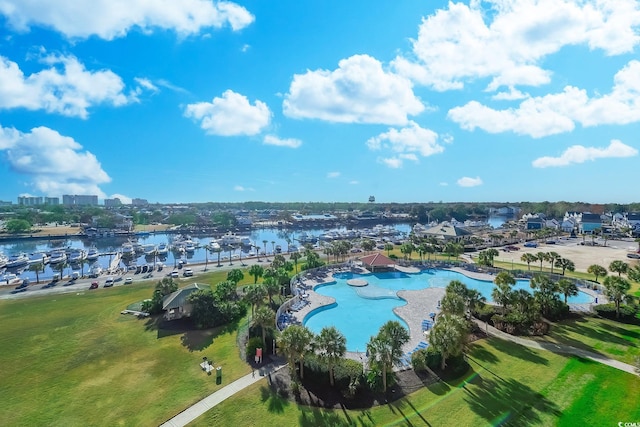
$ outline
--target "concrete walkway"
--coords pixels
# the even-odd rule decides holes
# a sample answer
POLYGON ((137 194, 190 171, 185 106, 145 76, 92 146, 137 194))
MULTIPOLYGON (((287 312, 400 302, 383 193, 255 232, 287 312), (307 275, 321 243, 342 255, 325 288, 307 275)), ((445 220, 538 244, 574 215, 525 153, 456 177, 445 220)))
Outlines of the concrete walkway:
MULTIPOLYGON (((268 364, 237 380, 206 397, 169 420, 162 424, 161 427, 181 427, 185 426, 215 406, 238 392, 277 371, 287 364, 281 360, 268 364)), ((215 381, 215 375, 211 378, 215 381)))
POLYGON ((497 329, 478 319, 474 319, 480 328, 485 331, 490 335, 522 345, 531 348, 544 350, 559 354, 566 354, 573 355, 592 360, 599 363, 604 364, 619 370, 636 375, 640 375, 636 371, 634 366, 612 359, 600 354, 570 346, 562 344, 558 344, 545 342, 540 342, 511 335, 497 329))

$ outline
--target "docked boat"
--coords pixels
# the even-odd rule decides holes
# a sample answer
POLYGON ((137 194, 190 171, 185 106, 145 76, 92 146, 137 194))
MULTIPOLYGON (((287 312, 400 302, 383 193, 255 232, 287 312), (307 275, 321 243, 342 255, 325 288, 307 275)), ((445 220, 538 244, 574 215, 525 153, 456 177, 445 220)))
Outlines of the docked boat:
POLYGON ((58 249, 51 251, 49 255, 49 263, 52 264, 57 264, 68 261, 67 260, 67 256, 66 252, 62 249, 58 249))
POLYGON ((29 261, 29 256, 23 253, 19 254, 10 256, 6 264, 6 268, 10 269, 23 267, 27 265, 29 261))
POLYGON ((237 235, 236 234, 231 232, 227 232, 218 242, 221 246, 232 246, 241 245, 242 243, 242 237, 237 235))
POLYGON ((317 242, 318 238, 305 232, 301 232, 296 240, 303 245, 309 243, 313 244, 317 242))
POLYGON ((49 263, 49 257, 44 253, 40 252, 36 252, 29 255, 29 259, 28 264, 30 265, 38 263, 42 263, 44 265, 48 263, 49 263))
POLYGON ((103 270, 103 269, 98 263, 94 263, 91 267, 89 271, 89 276, 92 277, 96 278, 100 276, 102 274, 103 270))
POLYGON ((25 280, 19 277, 15 274, 6 274, 0 277, 0 282, 1 284, 5 284, 11 286, 16 286, 21 285, 24 281, 25 280))
POLYGON ((7 257, 2 253, 0 253, 0 269, 5 267, 7 262, 8 262, 8 257, 7 257))
POLYGON ((168 244, 164 243, 162 243, 157 246, 156 251, 159 256, 165 255, 167 254, 169 249, 168 244))
POLYGON ((155 256, 157 252, 157 248, 155 244, 146 244, 142 246, 142 250, 145 256, 150 257, 155 256))
POLYGON ((86 258, 89 261, 93 261, 97 260, 99 256, 99 252, 97 248, 93 247, 87 251, 86 258))
POLYGON ((121 247, 121 251, 123 256, 133 256, 135 253, 135 251, 132 243, 128 242, 127 243, 123 243, 121 247))
POLYGON ((207 247, 209 250, 210 251, 214 252, 220 250, 221 248, 220 244, 219 243, 215 241, 211 241, 207 247))
POLYGON ((83 250, 72 250, 68 256, 68 261, 71 263, 75 264, 80 263, 86 259, 86 252, 83 250))
POLYGON ((196 248, 196 243, 190 240, 188 240, 184 242, 184 248, 185 252, 190 253, 191 253, 195 252, 196 248))

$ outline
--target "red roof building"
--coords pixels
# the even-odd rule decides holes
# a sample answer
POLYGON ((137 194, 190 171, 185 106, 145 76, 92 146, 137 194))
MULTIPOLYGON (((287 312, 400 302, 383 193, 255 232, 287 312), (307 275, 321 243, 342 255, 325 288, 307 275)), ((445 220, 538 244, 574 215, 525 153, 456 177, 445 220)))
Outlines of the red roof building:
POLYGON ((394 268, 395 264, 395 261, 380 253, 376 253, 374 254, 365 256, 360 259, 364 266, 366 267, 371 271, 375 271, 377 267, 378 270, 394 268))

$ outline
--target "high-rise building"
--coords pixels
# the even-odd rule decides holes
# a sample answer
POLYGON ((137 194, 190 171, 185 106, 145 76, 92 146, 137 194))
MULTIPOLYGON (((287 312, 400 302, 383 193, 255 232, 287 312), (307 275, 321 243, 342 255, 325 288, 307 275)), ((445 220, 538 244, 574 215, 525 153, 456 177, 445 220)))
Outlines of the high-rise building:
POLYGON ((116 197, 117 198, 109 199, 104 199, 104 203, 105 207, 109 207, 120 206, 122 205, 122 203, 120 199, 116 197))
POLYGON ((19 205, 30 206, 42 205, 43 203, 43 197, 39 196, 19 196, 18 199, 18 203, 19 205))
POLYGON ((144 206, 149 204, 149 202, 145 199, 137 198, 133 198, 132 201, 132 205, 135 206, 144 206))
POLYGON ((68 206, 93 205, 98 205, 98 195, 63 195, 62 197, 63 201, 63 205, 68 206))
POLYGON ((11 206, 12 204, 12 202, 10 201, 4 201, 0 200, 0 206, 11 206))
POLYGON ((57 197, 45 197, 44 200, 44 204, 47 205, 59 205, 60 203, 59 198, 57 197))

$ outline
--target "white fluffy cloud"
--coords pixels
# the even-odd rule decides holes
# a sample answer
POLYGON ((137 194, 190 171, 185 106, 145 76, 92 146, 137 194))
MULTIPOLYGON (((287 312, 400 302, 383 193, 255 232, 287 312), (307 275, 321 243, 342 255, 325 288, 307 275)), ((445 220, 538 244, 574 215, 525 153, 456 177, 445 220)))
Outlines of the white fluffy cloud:
POLYGON ((638 150, 625 144, 618 140, 612 140, 609 146, 604 148, 590 147, 585 147, 581 145, 575 145, 568 148, 558 157, 545 156, 537 159, 532 162, 533 166, 539 168, 566 166, 572 164, 579 164, 588 161, 594 161, 601 158, 621 158, 630 157, 638 155, 638 150))
POLYGON ((306 118, 345 123, 375 123, 395 125, 404 125, 408 121, 407 117, 421 113, 426 108, 413 92, 412 85, 408 79, 384 70, 381 63, 373 57, 366 55, 355 55, 340 61, 338 69, 332 71, 324 70, 308 71, 304 74, 295 75, 283 103, 284 114, 293 118, 306 118))
POLYGON ((336 178, 340 176, 342 174, 339 172, 333 171, 335 172, 328 172, 327 174, 327 178, 336 178))
POLYGON ((241 185, 235 185, 233 189, 234 189, 234 191, 242 192, 249 191, 255 191, 253 188, 249 187, 245 187, 241 185))
POLYGON ((480 177, 474 177, 476 178, 468 177, 463 177, 457 180, 457 184, 462 187, 473 187, 478 186, 483 184, 483 183, 480 177))
POLYGON ((450 2, 448 6, 423 19, 417 39, 413 41, 413 57, 399 56, 394 62, 395 70, 415 81, 438 90, 459 89, 467 82, 480 78, 491 78, 488 88, 494 90, 501 86, 526 85, 538 86, 549 82, 551 73, 541 67, 542 61, 549 55, 556 53, 565 46, 584 45, 591 49, 601 49, 607 56, 631 52, 640 41, 637 31, 640 20, 640 3, 634 0, 487 0, 483 1, 471 0, 469 5, 450 2))
POLYGON ((58 196, 62 194, 95 194, 102 198, 106 195, 98 186, 112 180, 102 168, 100 163, 94 155, 87 151, 82 151, 82 146, 71 138, 61 135, 56 131, 46 127, 33 128, 29 133, 23 133, 13 128, 5 128, 0 125, 0 150, 5 151, 7 162, 15 172, 30 176, 32 186, 43 194, 58 196))
POLYGON ((498 110, 483 105, 476 101, 472 101, 463 106, 451 109, 448 114, 449 118, 460 125, 463 129, 472 130, 479 128, 491 133, 498 133, 510 131, 522 135, 527 135, 537 138, 574 130, 576 122, 586 127, 607 124, 626 124, 640 121, 640 61, 632 60, 615 75, 613 88, 609 94, 590 98, 585 90, 570 86, 565 87, 563 92, 525 99, 517 108, 498 110))
POLYGON ((233 2, 205 0, 73 0, 1 0, 0 5, 0 14, 5 15, 10 25, 16 30, 26 31, 33 25, 50 27, 70 38, 86 38, 94 35, 107 40, 125 36, 133 28, 137 28, 144 32, 149 32, 155 29, 171 30, 183 35, 191 35, 209 27, 219 28, 228 25, 234 30, 239 30, 254 22, 254 17, 245 8, 233 2))
POLYGON ((302 145, 302 141, 298 139, 292 138, 280 138, 274 135, 265 135, 263 142, 266 145, 271 145, 292 148, 297 148, 302 145))
POLYGON ((252 106, 246 96, 227 90, 219 97, 214 98, 211 102, 203 102, 187 105, 184 115, 200 122, 200 127, 209 134, 222 136, 255 135, 263 131, 270 123, 271 113, 266 104, 257 99, 252 106))
MULTIPOLYGON (((429 129, 422 128, 414 122, 409 122, 409 126, 399 130, 392 128, 387 132, 381 134, 368 140, 366 145, 373 151, 384 150, 394 153, 394 157, 386 159, 383 163, 392 168, 398 168, 402 166, 404 160, 418 161, 417 153, 424 158, 444 151, 444 147, 438 143, 439 138, 437 133, 429 129)), ((447 142, 450 142, 450 136, 447 136, 447 142)))
POLYGON ((128 196, 117 193, 116 193, 109 196, 107 197, 111 199, 118 198, 122 204, 132 204, 132 198, 128 196))
POLYGON ((84 118, 88 116, 88 109, 93 106, 103 104, 120 106, 136 100, 135 96, 139 94, 141 90, 132 95, 128 96, 123 93, 125 86, 121 78, 110 70, 89 71, 74 56, 62 56, 48 55, 41 60, 51 67, 26 76, 17 64, 0 55, 0 109, 21 108, 32 110, 43 110, 53 113, 84 118))

